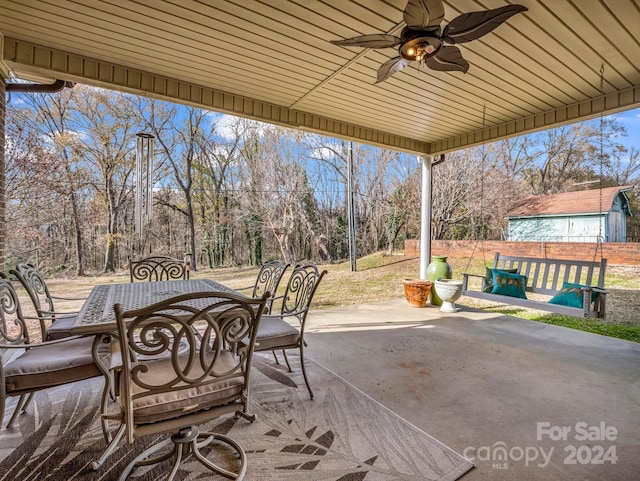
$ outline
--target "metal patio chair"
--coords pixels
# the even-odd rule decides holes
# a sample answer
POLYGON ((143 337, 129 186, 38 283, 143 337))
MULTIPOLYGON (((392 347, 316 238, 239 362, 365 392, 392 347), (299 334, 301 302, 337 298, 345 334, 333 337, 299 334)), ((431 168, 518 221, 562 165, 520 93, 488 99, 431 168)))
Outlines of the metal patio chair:
POLYGON ((300 354, 300 361, 305 383, 312 399, 313 392, 310 386, 305 368, 304 351, 306 344, 304 340, 304 332, 307 315, 314 295, 321 280, 327 272, 326 270, 320 272, 314 264, 297 265, 293 270, 288 282, 282 301, 281 309, 279 314, 264 315, 258 330, 256 351, 273 351, 276 362, 278 362, 275 351, 281 350, 290 373, 292 371, 286 353, 287 349, 298 349, 300 354), (288 321, 290 318, 296 325, 291 325, 288 321))
POLYGON ((137 466, 147 466, 172 458, 174 462, 166 481, 172 480, 178 471, 181 461, 189 455, 215 473, 230 479, 242 480, 246 469, 246 456, 242 447, 228 436, 211 432, 201 432, 197 426, 232 412, 252 422, 256 417, 248 413, 249 377, 257 329, 267 297, 249 298, 229 293, 208 291, 177 296, 141 309, 125 311, 120 304, 114 305, 122 364, 119 380, 120 392, 119 413, 102 416, 107 419, 121 421, 121 426, 100 459, 92 465, 97 470, 115 449, 124 434, 129 444, 139 437, 170 432, 174 433, 152 445, 131 461, 120 476, 120 480, 125 480, 137 466), (222 467, 208 460, 200 450, 213 443, 230 448, 239 459, 233 466, 222 467))
MULTIPOLYGON (((0 428, 4 417, 7 397, 18 397, 18 401, 6 427, 11 427, 20 412, 25 412, 32 399, 35 392, 99 376, 104 376, 105 382, 102 398, 102 412, 106 412, 106 405, 110 388, 110 378, 107 366, 110 362, 110 346, 102 342, 101 336, 81 337, 77 336, 42 342, 32 342, 30 335, 32 328, 23 315, 18 296, 10 281, 4 274, 0 274, 0 428)), ((103 431, 106 441, 110 439, 106 424, 102 423, 103 431)))

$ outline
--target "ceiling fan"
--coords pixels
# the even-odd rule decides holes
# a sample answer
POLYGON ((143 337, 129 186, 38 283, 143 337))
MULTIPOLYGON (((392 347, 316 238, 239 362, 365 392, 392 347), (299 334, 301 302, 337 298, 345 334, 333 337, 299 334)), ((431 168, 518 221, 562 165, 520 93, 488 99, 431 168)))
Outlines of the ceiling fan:
POLYGON ((443 45, 461 43, 477 39, 490 32, 514 15, 529 10, 522 5, 510 5, 490 10, 466 13, 455 18, 441 29, 440 25, 444 18, 444 8, 442 0, 409 0, 404 10, 403 18, 406 25, 398 36, 385 34, 376 34, 364 35, 342 40, 335 40, 330 42, 337 45, 351 47, 380 48, 397 47, 400 55, 389 60, 380 66, 377 72, 377 83, 382 82, 414 61, 425 64, 430 69, 440 71, 458 71, 467 72, 469 66, 458 47, 443 45))

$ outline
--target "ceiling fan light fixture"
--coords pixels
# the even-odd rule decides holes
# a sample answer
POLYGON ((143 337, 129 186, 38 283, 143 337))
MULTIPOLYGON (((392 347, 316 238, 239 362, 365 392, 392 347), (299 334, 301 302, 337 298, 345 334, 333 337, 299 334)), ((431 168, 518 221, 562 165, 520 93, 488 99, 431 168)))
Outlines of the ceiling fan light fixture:
POLYGON ((382 82, 414 61, 425 64, 428 68, 438 71, 456 71, 466 73, 469 67, 459 48, 452 45, 468 42, 486 35, 514 15, 527 11, 527 7, 512 4, 490 10, 465 13, 456 17, 443 27, 440 25, 444 18, 444 6, 442 0, 408 0, 403 16, 406 25, 398 36, 387 34, 368 34, 342 40, 331 40, 334 44, 348 47, 381 48, 396 47, 399 55, 384 62, 378 69, 376 83, 382 82))
POLYGON ((421 36, 402 43, 398 49, 399 54, 404 58, 411 61, 424 61, 425 59, 434 55, 440 50, 442 43, 439 38, 427 37, 421 36))

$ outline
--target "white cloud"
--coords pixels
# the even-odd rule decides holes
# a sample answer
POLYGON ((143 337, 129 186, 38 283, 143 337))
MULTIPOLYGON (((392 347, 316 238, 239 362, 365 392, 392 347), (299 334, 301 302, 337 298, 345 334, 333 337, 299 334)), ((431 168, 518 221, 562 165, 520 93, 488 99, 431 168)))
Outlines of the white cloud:
POLYGON ((216 134, 226 141, 233 141, 236 137, 236 132, 239 127, 242 130, 252 129, 256 130, 261 137, 267 127, 267 124, 253 120, 246 119, 226 114, 215 113, 215 115, 212 119, 212 125, 215 129, 216 134))
POLYGON ((629 129, 636 128, 640 129, 640 109, 634 109, 630 110, 616 114, 614 116, 617 120, 625 125, 629 129))
POLYGON ((67 131, 60 133, 61 132, 56 132, 51 135, 44 135, 41 137, 45 144, 49 145, 53 145, 54 139, 59 142, 63 145, 68 145, 72 143, 84 141, 87 137, 86 133, 81 131, 67 131))

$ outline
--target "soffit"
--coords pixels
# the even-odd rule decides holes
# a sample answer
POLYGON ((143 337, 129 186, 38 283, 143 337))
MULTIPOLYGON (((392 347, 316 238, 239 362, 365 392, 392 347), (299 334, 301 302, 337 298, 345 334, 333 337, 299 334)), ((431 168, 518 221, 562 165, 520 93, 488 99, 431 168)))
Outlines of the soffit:
MULTIPOLYGON (((119 0, 0 0, 0 31, 4 36, 3 61, 18 75, 49 76, 148 95, 266 121, 409 152, 433 154, 634 107, 640 106, 640 6, 635 0, 582 0, 578 2, 551 0, 517 0, 529 10, 515 16, 483 38, 459 46, 470 65, 468 73, 435 72, 412 65, 385 82, 374 85, 378 65, 398 54, 394 49, 370 50, 335 46, 328 41, 374 32, 400 32, 405 0, 233 0, 140 0, 124 2, 119 0), (604 68, 603 93, 600 89, 601 64, 604 68)), ((445 0, 445 23, 462 13, 504 6, 505 0, 445 0)))

